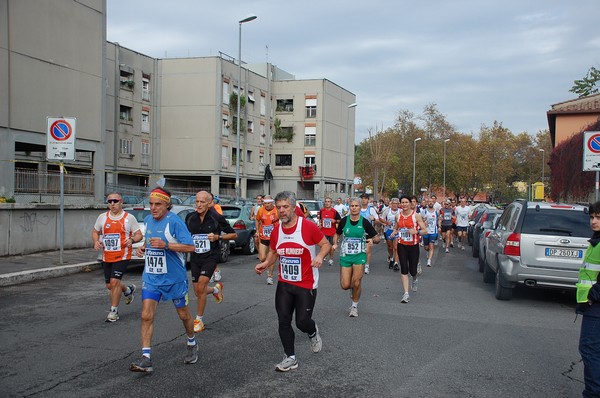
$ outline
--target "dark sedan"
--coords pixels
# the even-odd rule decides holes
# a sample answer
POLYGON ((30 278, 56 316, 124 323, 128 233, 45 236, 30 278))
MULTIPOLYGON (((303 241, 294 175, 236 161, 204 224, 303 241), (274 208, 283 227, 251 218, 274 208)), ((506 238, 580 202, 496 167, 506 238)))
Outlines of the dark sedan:
POLYGON ((256 232, 256 221, 250 218, 250 213, 252 206, 244 204, 242 205, 237 205, 227 204, 221 206, 224 216, 236 232, 238 236, 235 240, 235 248, 241 248, 244 254, 253 254, 255 251, 255 245, 254 236, 256 232))

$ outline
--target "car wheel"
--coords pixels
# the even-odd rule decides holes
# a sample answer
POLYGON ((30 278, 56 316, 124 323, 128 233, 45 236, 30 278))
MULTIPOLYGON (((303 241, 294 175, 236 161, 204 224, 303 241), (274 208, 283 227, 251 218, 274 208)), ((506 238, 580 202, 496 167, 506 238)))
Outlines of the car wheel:
POLYGON ((479 255, 479 247, 478 243, 476 246, 475 241, 472 242, 474 242, 472 246, 472 257, 478 257, 479 255))
POLYGON ((502 286, 503 278, 500 267, 498 267, 495 280, 495 297, 499 300, 509 300, 512 298, 513 288, 507 288, 502 286))
POLYGON ((241 250, 244 252, 242 253, 247 255, 254 254, 256 248, 255 245, 254 235, 250 235, 248 240, 241 250))
MULTIPOLYGON (((485 258, 482 258, 479 254, 478 259, 479 272, 482 273, 484 269, 485 262, 485 258)), ((484 257, 485 255, 485 250, 484 252, 484 257)))
POLYGON ((493 271, 490 267, 487 261, 485 263, 484 261, 483 272, 483 279, 484 283, 493 283, 495 279, 495 275, 493 271))
POLYGON ((223 263, 228 261, 230 253, 229 241, 227 240, 222 240, 221 239, 220 244, 219 263, 223 263))

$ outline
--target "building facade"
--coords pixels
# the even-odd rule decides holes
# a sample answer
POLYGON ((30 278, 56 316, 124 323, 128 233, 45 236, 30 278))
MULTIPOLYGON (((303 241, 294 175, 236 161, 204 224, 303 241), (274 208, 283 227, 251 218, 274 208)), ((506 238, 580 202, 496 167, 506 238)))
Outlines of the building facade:
POLYGON ((156 59, 106 40, 106 0, 73 1, 61 0, 47 4, 31 0, 0 0, 0 16, 3 33, 0 37, 0 87, 7 87, 7 94, 0 99, 0 131, 6 139, 1 147, 0 196, 13 197, 19 202, 56 202, 57 163, 45 161, 46 116, 77 117, 76 161, 66 163, 67 203, 99 203, 108 192, 117 191, 142 198, 160 180, 173 192, 183 195, 204 189, 223 196, 236 197, 236 176, 239 170, 241 198, 251 198, 258 194, 290 190, 298 193, 298 197, 310 199, 343 192, 346 181, 354 176, 354 107, 347 107, 357 99, 354 94, 325 79, 301 80, 271 64, 243 65, 240 83, 237 60, 222 53, 211 57, 156 59), (240 99, 241 115, 237 115, 237 99, 240 99), (239 141, 237 134, 238 118, 240 122, 239 141))

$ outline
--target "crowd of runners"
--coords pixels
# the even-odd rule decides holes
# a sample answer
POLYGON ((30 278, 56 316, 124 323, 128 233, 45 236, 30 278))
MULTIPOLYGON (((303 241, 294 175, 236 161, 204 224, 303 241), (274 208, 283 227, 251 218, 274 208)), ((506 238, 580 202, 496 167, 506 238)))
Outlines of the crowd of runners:
MULTIPOLYGON (((336 251, 339 256, 340 288, 350 291, 349 317, 358 317, 362 278, 370 273, 372 245, 384 240, 387 247, 387 264, 389 269, 400 273, 401 288, 400 303, 410 303, 410 293, 418 290, 418 278, 423 272, 419 259, 421 246, 427 251, 427 267, 432 267, 435 247, 441 239, 445 254, 455 247, 464 251, 471 208, 464 197, 445 199, 441 205, 434 194, 419 203, 416 197, 405 196, 373 202, 367 193, 344 200, 326 197, 314 221, 292 192, 284 191, 274 196, 259 196, 250 214, 257 224, 256 239, 259 263, 255 268, 257 275, 267 272, 266 285, 274 285, 276 276, 275 304, 279 325, 279 333, 285 356, 274 368, 284 372, 298 367, 294 346, 295 339, 292 321, 294 314, 297 328, 307 335, 313 352, 318 353, 322 346, 319 330, 312 316, 316 300, 320 267, 324 264, 333 266, 336 251)), ((186 339, 185 365, 196 363, 198 359, 198 345, 195 334, 205 331, 204 314, 208 296, 212 295, 219 304, 224 298, 222 281, 209 287, 216 270, 221 240, 235 239, 237 235, 214 202, 214 195, 201 190, 196 196, 196 209, 183 220, 170 211, 172 207, 169 190, 157 188, 150 193, 150 213, 144 221, 145 237, 136 219, 122 209, 122 196, 115 192, 107 196, 109 211, 100 215, 92 231, 94 248, 103 252, 103 265, 106 287, 110 291, 111 307, 106 322, 119 320, 118 305, 122 295, 128 305, 134 300, 135 284, 124 285, 121 281, 131 257, 133 243, 145 241, 136 254, 145 258, 142 292, 141 332, 142 354, 140 359, 130 365, 130 370, 137 372, 153 372, 151 343, 154 330, 154 316, 160 301, 172 301, 185 329, 186 339), (186 258, 191 255, 191 269, 193 292, 197 299, 196 318, 192 316, 189 306, 186 258)))

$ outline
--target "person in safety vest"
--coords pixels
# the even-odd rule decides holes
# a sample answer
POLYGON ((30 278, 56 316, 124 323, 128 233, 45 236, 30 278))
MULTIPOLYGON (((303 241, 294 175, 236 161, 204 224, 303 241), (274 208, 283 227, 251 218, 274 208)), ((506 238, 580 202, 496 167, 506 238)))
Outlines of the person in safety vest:
POLYGON ((579 280, 577 284, 577 304, 576 312, 583 315, 579 344, 579 351, 583 361, 585 389, 582 393, 582 397, 600 397, 600 282, 600 201, 593 204, 589 207, 590 226, 593 232, 592 238, 589 240, 590 244, 585 253, 582 266, 579 271, 579 280))

